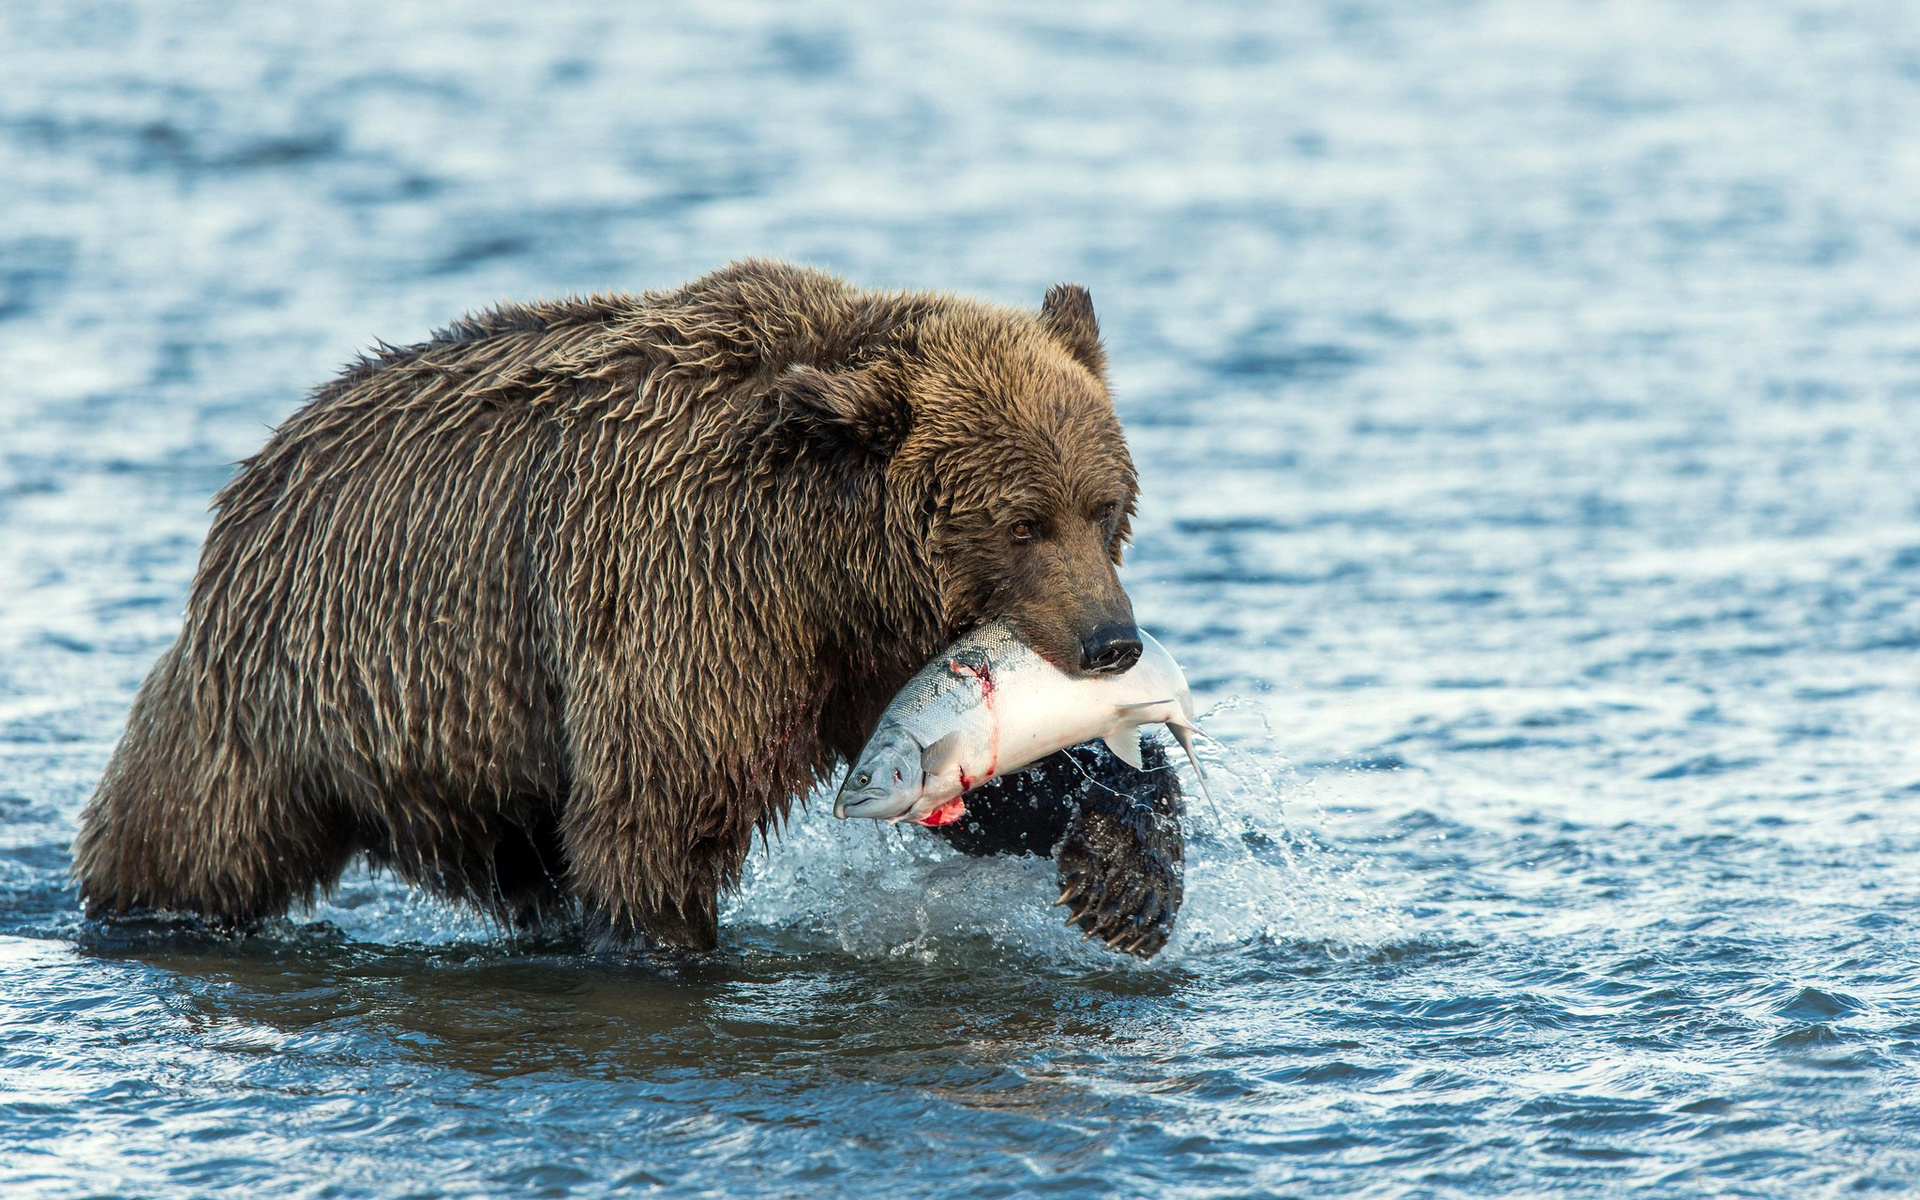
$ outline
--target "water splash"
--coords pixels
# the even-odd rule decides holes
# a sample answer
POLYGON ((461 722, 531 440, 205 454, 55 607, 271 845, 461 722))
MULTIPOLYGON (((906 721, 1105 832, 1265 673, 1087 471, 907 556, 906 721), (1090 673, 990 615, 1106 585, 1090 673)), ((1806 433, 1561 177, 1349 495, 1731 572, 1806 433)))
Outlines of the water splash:
POLYGON ((1339 786, 1340 777, 1312 779, 1302 776, 1282 750, 1268 707, 1256 700, 1233 695, 1208 709, 1200 721, 1214 736, 1199 748, 1219 809, 1189 805, 1186 904, 1180 929, 1168 947, 1174 957, 1203 957, 1255 947, 1286 946, 1334 954, 1364 953, 1407 937, 1406 922, 1363 858, 1335 845, 1326 833, 1331 821, 1328 794, 1339 786))
POLYGON ((464 943, 510 941, 510 934, 491 918, 468 905, 452 902, 410 887, 389 872, 375 870, 362 861, 351 867, 329 894, 300 917, 303 922, 325 923, 355 941, 393 945, 441 946, 464 943))
MULTIPOLYGON (((823 944, 860 957, 940 960, 944 953, 972 956, 980 942, 1055 964, 1111 966, 1121 958, 1065 927, 1050 902, 1056 890, 1052 863, 1034 859, 970 859, 916 829, 873 822, 830 820, 832 785, 816 791, 805 811, 750 861, 741 890, 722 914, 727 922, 823 944)), ((1227 713, 1253 713, 1261 732, 1251 737, 1236 729, 1201 749, 1218 808, 1192 801, 1199 791, 1188 777, 1186 900, 1173 939, 1153 962, 1161 967, 1262 946, 1314 947, 1324 953, 1363 952, 1405 936, 1405 929, 1383 893, 1367 881, 1366 864, 1333 847, 1315 831, 1327 818, 1320 785, 1300 779, 1275 749, 1266 712, 1255 703, 1235 698, 1214 707, 1202 723, 1227 713)))

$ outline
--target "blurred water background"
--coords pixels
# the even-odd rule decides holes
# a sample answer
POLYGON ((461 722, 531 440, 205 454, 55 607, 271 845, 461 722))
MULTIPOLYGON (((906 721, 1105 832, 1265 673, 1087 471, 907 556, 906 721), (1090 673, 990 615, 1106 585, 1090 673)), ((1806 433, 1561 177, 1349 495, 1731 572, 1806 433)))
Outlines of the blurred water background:
POLYGON ((0 1193, 9 1197, 799 1195, 1897 1196, 1920 1191, 1920 605, 1920 10, 1905 0, 1574 0, 921 6, 9 2, 0 12, 0 1193), (309 389, 376 338, 402 343, 496 299, 671 285, 749 253, 805 260, 867 284, 955 289, 1032 307, 1061 278, 1093 289, 1146 494, 1127 581, 1143 619, 1185 662, 1216 735, 1223 805, 1192 813, 1187 909, 1169 951, 1144 966, 1086 948, 1053 921, 1047 864, 971 861, 815 806, 757 860, 712 959, 625 965, 522 944, 361 872, 323 909, 244 943, 88 935, 67 874, 75 822, 148 665, 174 635, 212 493, 309 389))

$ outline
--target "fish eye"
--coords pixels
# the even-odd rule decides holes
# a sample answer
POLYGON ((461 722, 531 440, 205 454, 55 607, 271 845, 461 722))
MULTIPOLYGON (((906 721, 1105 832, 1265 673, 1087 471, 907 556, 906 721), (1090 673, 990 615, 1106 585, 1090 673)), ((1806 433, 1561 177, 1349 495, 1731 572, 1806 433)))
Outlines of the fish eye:
POLYGON ((871 773, 867 771, 862 771, 856 777, 855 782, 857 786, 863 787, 868 785, 871 780, 871 773))

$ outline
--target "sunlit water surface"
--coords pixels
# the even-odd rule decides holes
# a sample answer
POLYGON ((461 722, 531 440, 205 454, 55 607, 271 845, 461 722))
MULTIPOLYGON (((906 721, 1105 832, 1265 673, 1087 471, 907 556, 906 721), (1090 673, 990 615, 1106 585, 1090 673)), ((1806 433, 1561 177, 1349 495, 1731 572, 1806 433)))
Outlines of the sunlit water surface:
POLYGON ((1920 1188, 1920 820, 1920 19, 1908 3, 1005 4, 929 17, 917 7, 269 4, 18 2, 0 16, 0 1194, 26 1196, 964 1195, 1903 1196, 1920 1188), (1213 733, 1222 804, 1192 813, 1187 908, 1170 949, 1147 965, 1083 946, 1055 922, 1047 864, 961 860, 919 837, 810 810, 756 860, 712 958, 618 963, 525 943, 360 873, 322 910, 238 943, 85 929, 67 873, 75 822, 148 665, 174 634, 212 492, 310 387, 375 338, 402 343, 493 299, 672 284, 745 253, 806 259, 868 284, 951 288, 1031 306, 1057 278, 1093 288, 1146 493, 1127 582, 1146 621, 1186 664, 1213 733))

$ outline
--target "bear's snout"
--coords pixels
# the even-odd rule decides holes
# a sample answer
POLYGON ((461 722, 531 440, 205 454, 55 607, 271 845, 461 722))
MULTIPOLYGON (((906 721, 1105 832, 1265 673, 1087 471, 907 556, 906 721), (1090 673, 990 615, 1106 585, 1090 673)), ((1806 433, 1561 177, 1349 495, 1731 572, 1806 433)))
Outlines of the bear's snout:
POLYGON ((1140 659, 1143 649, 1138 628, 1130 622, 1110 621, 1096 627, 1082 638, 1080 670, 1091 675, 1120 674, 1131 668, 1140 659))

